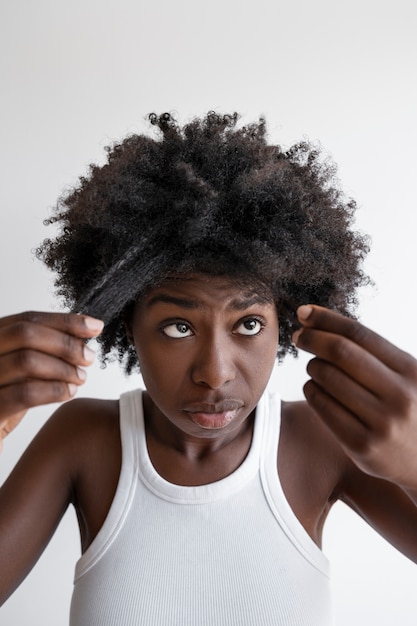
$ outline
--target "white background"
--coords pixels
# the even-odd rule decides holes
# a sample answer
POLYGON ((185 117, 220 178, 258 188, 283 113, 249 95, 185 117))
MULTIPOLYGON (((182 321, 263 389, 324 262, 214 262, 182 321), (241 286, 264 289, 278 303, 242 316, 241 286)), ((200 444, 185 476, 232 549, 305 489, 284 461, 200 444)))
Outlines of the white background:
MULTIPOLYGON (((417 357, 415 274, 416 259, 416 147, 417 77, 416 12, 414 0, 349 0, 238 1, 160 0, 153 2, 126 0, 2 0, 0 8, 1 117, 0 150, 1 155, 0 316, 26 309, 58 309, 52 294, 52 278, 34 257, 32 251, 43 238, 54 233, 41 224, 63 188, 74 183, 90 162, 103 162, 103 146, 132 132, 144 131, 147 112, 176 111, 181 122, 210 110, 241 112, 246 123, 266 114, 271 140, 287 146, 305 136, 321 142, 339 164, 345 190, 359 201, 358 226, 371 234, 374 247, 366 266, 378 287, 362 293, 361 320, 417 357)), ((332 562, 337 625, 417 624, 416 586, 417 569, 341 505, 332 513, 325 533, 324 549, 332 562)), ((74 563, 80 552, 74 515, 70 512, 34 571, 0 611, 1 626, 60 626, 67 623, 74 563)), ((31 411, 23 425, 6 442, 1 461, 1 479, 5 477, 32 436, 51 412, 48 407, 31 411)), ((82 395, 117 397, 122 390, 136 386, 136 380, 126 380, 114 365, 103 372, 97 365, 92 370, 82 395)), ((284 398, 301 398, 305 359, 284 364, 277 377, 284 398)))

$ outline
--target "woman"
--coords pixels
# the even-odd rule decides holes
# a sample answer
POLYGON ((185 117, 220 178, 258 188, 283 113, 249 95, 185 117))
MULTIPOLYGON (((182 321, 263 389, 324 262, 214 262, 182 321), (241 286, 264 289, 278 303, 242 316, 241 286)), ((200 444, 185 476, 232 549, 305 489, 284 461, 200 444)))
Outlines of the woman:
POLYGON ((264 121, 238 130, 236 116, 209 115, 180 128, 169 115, 149 116, 163 138, 131 137, 110 149, 105 167, 92 166, 88 177, 60 201, 53 220, 61 224, 61 235, 40 247, 39 256, 58 273, 57 287, 74 314, 25 313, 0 321, 0 401, 3 432, 7 435, 31 406, 70 399, 85 379, 84 369, 94 358, 84 340, 98 335, 104 361, 113 352, 129 373, 139 364, 146 390, 127 393, 117 401, 79 399, 62 405, 37 436, 0 492, 0 556, 2 564, 1 596, 4 601, 36 562, 70 502, 77 511, 84 553, 77 565, 71 624, 331 624, 327 561, 320 550, 323 525, 335 500, 344 500, 408 557, 417 560, 417 466, 414 443, 417 433, 417 361, 352 319, 356 288, 367 281, 360 268, 368 242, 350 228, 355 202, 345 199, 335 180, 333 165, 320 160, 318 152, 303 142, 286 152, 266 142, 264 121), (276 358, 296 351, 296 346, 313 354, 305 391, 307 402, 282 402, 266 388, 276 358))

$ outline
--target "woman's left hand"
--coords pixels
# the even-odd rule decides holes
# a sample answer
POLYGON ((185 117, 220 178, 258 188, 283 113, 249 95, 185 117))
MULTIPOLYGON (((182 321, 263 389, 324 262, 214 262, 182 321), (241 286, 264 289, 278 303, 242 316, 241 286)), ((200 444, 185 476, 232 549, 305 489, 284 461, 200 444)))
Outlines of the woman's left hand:
POLYGON ((302 328, 294 334, 293 339, 297 347, 315 355, 308 365, 307 371, 311 379, 305 384, 304 391, 307 401, 337 438, 346 453, 359 468, 368 474, 391 481, 408 490, 417 491, 417 361, 409 354, 396 347, 358 322, 316 305, 299 307, 297 312, 302 328))

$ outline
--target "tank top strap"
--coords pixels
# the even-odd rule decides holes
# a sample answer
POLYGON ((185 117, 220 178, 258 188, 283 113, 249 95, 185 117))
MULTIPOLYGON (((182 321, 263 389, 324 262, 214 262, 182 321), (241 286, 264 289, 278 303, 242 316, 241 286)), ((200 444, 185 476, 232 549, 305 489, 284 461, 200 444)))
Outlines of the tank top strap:
POLYGON ((119 404, 121 444, 122 448, 122 464, 116 492, 107 516, 100 530, 86 551, 78 561, 75 570, 75 582, 97 563, 110 546, 122 527, 130 509, 134 496, 137 483, 137 476, 138 458, 136 438, 137 416, 135 409, 136 404, 141 396, 141 390, 133 390, 125 393, 120 396, 119 404))
POLYGON ((278 393, 269 393, 264 399, 262 406, 263 410, 264 434, 263 438, 260 465, 261 479, 265 495, 272 512, 283 530, 296 548, 310 563, 325 575, 329 577, 329 562, 325 555, 310 537, 294 513, 284 493, 278 473, 278 450, 281 422, 281 399, 278 393))

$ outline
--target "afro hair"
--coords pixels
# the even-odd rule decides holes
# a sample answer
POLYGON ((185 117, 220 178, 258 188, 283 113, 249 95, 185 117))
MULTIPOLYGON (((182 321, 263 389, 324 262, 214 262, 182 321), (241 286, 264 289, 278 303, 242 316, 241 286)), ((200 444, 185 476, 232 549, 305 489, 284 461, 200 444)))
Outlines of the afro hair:
POLYGON ((244 127, 238 127, 238 114, 224 115, 210 112, 204 117, 195 119, 181 127, 169 113, 149 115, 149 122, 158 129, 159 136, 134 135, 106 149, 108 158, 104 166, 90 165, 88 175, 80 178, 78 185, 60 198, 48 223, 58 223, 61 232, 54 240, 46 239, 37 251, 38 257, 57 273, 56 285, 58 293, 70 309, 103 319, 106 324, 100 339, 103 363, 114 353, 129 373, 137 363, 136 354, 125 335, 124 320, 129 307, 149 289, 173 274, 183 275, 195 272, 230 277, 255 290, 266 294, 276 304, 280 327, 279 357, 296 350, 291 341, 292 332, 298 327, 296 309, 302 303, 316 303, 353 317, 358 287, 369 282, 360 267, 369 247, 367 237, 351 229, 356 203, 341 192, 334 163, 323 157, 319 148, 303 140, 287 150, 267 142, 265 119, 244 127))

